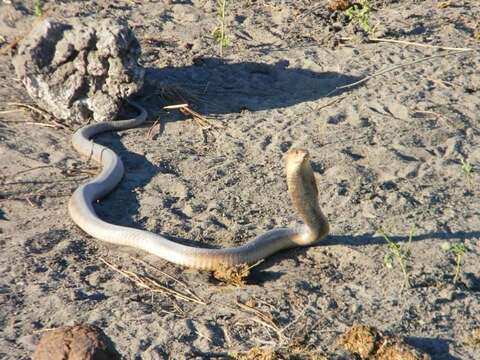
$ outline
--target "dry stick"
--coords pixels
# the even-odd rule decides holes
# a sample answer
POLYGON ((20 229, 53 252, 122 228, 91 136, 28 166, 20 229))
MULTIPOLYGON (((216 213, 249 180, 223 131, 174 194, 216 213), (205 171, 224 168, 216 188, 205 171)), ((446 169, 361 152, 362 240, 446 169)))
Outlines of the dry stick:
POLYGON ((152 139, 153 139, 155 135, 154 132, 155 131, 158 129, 160 129, 160 124, 159 120, 156 120, 153 124, 148 130, 146 136, 147 138, 152 139))
POLYGON ((10 177, 12 178, 18 176, 18 175, 26 173, 32 171, 45 168, 56 168, 56 166, 54 165, 41 165, 43 166, 38 166, 34 167, 24 170, 18 172, 14 174, 9 176, 10 177))
POLYGON ((356 82, 343 86, 337 87, 325 96, 330 96, 341 90, 348 89, 366 82, 374 78, 397 69, 424 62, 437 58, 445 57, 453 55, 456 55, 468 52, 477 51, 473 49, 468 49, 470 50, 465 50, 450 52, 446 54, 442 54, 430 56, 421 59, 406 63, 393 66, 386 69, 380 71, 371 75, 366 76, 360 80, 356 82))
POLYGON ((6 104, 10 105, 15 106, 26 108, 35 112, 41 115, 47 120, 49 120, 51 119, 50 115, 46 112, 34 106, 28 104, 16 102, 7 102, 6 104))
MULTIPOLYGON (((0 115, 5 114, 17 112, 22 112, 25 110, 21 109, 15 109, 13 110, 8 110, 0 111, 0 115)), ((19 122, 21 121, 17 121, 15 122, 19 122)))
POLYGON ((462 48, 448 47, 419 43, 400 40, 381 38, 369 38, 370 41, 375 42, 381 42, 394 43, 408 45, 420 47, 430 48, 442 50, 463 51, 476 51, 480 50, 480 47, 479 49, 469 48, 462 48))
POLYGON ((285 339, 281 329, 279 328, 271 318, 270 314, 265 313, 251 306, 242 303, 237 301, 236 304, 241 308, 250 312, 251 313, 255 314, 256 317, 252 317, 251 320, 260 324, 274 331, 281 342, 283 342, 285 339))
POLYGON ((196 297, 192 297, 183 293, 167 287, 150 278, 146 276, 143 276, 127 270, 122 270, 104 259, 100 257, 99 259, 106 265, 115 271, 134 282, 138 286, 149 290, 152 292, 160 292, 188 302, 192 302, 203 305, 208 305, 203 301, 196 297))
POLYGON ((63 128, 65 127, 54 124, 50 124, 38 122, 24 122, 25 124, 39 126, 43 127, 56 128, 63 128))
POLYGON ((32 122, 25 122, 28 124, 33 124, 41 126, 52 127, 57 127, 65 129, 69 129, 69 127, 60 123, 53 119, 51 115, 47 112, 41 109, 31 105, 23 103, 13 102, 8 102, 5 104, 21 107, 26 108, 39 114, 46 120, 53 123, 55 126, 49 124, 32 122))
POLYGON ((142 260, 137 258, 132 258, 132 259, 141 263, 146 266, 150 267, 177 283, 183 286, 188 293, 193 297, 200 301, 205 302, 199 297, 191 290, 190 289, 186 283, 178 279, 163 271, 157 267, 142 260))

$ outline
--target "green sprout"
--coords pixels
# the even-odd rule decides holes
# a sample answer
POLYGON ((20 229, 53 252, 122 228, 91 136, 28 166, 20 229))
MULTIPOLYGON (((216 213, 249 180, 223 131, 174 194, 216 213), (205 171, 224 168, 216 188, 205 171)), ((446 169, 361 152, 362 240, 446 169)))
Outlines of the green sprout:
POLYGON ((447 242, 444 242, 441 246, 441 248, 445 251, 450 253, 454 256, 455 260, 455 267, 453 283, 456 284, 457 281, 460 273, 461 263, 461 261, 466 251, 465 245, 461 243, 457 243, 451 244, 447 242))
POLYGON ((34 0, 33 3, 33 11, 35 16, 37 17, 41 17, 43 13, 42 8, 42 0, 34 0))
POLYGON ((466 185, 469 190, 473 190, 473 167, 471 163, 470 164, 468 160, 461 159, 461 161, 462 167, 461 167, 465 180, 466 185))
POLYGON ((370 15, 371 9, 369 0, 359 0, 359 1, 347 9, 346 9, 344 13, 348 17, 349 21, 355 21, 359 24, 360 28, 368 34, 370 34, 374 31, 370 24, 370 15))
POLYGON ((217 0, 217 7, 216 11, 217 15, 217 25, 213 31, 212 30, 212 35, 215 41, 219 46, 219 51, 221 58, 223 55, 223 49, 227 47, 229 43, 229 39, 226 35, 225 10, 226 10, 227 0, 217 0))
POLYGON ((411 226, 409 234, 409 238, 406 245, 402 245, 394 243, 385 233, 382 229, 380 233, 388 244, 388 251, 384 257, 384 265, 391 270, 394 266, 394 260, 396 259, 399 265, 404 278, 404 286, 411 287, 409 276, 407 269, 407 261, 410 256, 410 252, 409 247, 411 243, 415 229, 415 227, 411 226))

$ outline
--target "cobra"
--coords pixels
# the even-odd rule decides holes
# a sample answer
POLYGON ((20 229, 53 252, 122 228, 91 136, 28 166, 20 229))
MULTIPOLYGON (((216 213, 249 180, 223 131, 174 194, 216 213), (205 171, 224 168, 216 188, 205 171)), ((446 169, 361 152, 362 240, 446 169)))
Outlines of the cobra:
POLYGON ((141 125, 147 118, 146 110, 137 103, 129 102, 139 111, 139 115, 132 119, 95 123, 81 128, 75 132, 72 138, 72 144, 77 151, 101 164, 102 170, 98 175, 76 189, 70 199, 68 207, 70 217, 81 229, 93 237, 105 242, 139 249, 174 263, 188 267, 206 270, 214 270, 222 266, 230 267, 235 265, 254 263, 279 251, 298 246, 307 246, 317 243, 329 233, 329 222, 319 207, 317 187, 307 150, 292 148, 286 153, 286 176, 289 195, 295 209, 303 224, 295 228, 279 228, 267 231, 242 246, 218 249, 210 249, 184 245, 170 240, 160 235, 143 230, 111 224, 100 219, 94 210, 93 203, 111 192, 120 182, 124 174, 124 167, 122 161, 114 151, 90 140, 100 133, 130 129, 141 125))

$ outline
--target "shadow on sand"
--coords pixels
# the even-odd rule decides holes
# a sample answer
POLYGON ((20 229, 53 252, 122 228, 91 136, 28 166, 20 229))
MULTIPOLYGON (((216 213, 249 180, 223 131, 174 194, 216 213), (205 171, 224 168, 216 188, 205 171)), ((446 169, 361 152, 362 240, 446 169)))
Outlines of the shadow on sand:
MULTIPOLYGON (((315 101, 332 93, 336 88, 353 83, 360 79, 354 76, 332 72, 323 72, 319 73, 308 70, 296 68, 290 68, 288 61, 280 61, 273 65, 253 62, 227 63, 217 58, 196 58, 193 65, 181 67, 151 68, 146 69, 146 83, 144 95, 151 99, 152 94, 158 94, 162 88, 179 88, 192 95, 191 97, 199 100, 194 102, 195 110, 206 115, 218 114, 237 113, 245 110, 254 111, 283 108, 309 101, 315 101)), ((154 117, 162 106, 168 105, 159 100, 149 102, 149 109, 154 117)))

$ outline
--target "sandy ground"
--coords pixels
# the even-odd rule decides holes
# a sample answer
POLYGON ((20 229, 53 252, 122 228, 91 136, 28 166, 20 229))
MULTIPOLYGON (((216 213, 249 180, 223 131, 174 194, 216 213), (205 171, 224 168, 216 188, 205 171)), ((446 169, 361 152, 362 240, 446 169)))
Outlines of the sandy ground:
MULTIPOLYGON (((96 205, 97 212, 108 221, 222 248, 239 244, 272 227, 294 225, 297 221, 287 197, 282 158, 289 146, 302 146, 310 150, 320 192, 320 202, 331 223, 331 235, 322 245, 275 254, 254 269, 246 287, 222 286, 207 273, 181 268, 151 256, 101 244, 79 230, 67 216, 67 200, 72 191, 95 171, 95 167, 77 154, 69 144, 72 129, 38 126, 47 120, 29 111, 0 112, 0 359, 28 359, 45 329, 81 322, 98 325, 109 335, 126 359, 182 359, 224 357, 230 351, 245 351, 256 346, 278 348, 302 344, 331 359, 351 359, 334 340, 353 323, 372 325, 388 333, 403 336, 408 343, 430 354, 433 359, 480 359, 480 349, 465 345, 462 340, 480 325, 480 221, 479 210, 480 128, 480 60, 478 51, 455 54, 396 69, 344 91, 330 93, 336 88, 387 68, 435 55, 445 55, 448 51, 402 44, 364 43, 340 13, 330 14, 323 1, 238 1, 229 6, 227 20, 229 43, 221 59, 210 34, 215 25, 215 1, 99 1, 54 1, 44 5, 42 16, 108 18, 126 18, 142 45, 142 65, 147 68, 148 88, 141 97, 153 120, 162 125, 149 137, 147 127, 99 137, 98 141, 114 149, 125 162, 127 175, 117 190, 96 205), (100 257, 121 268, 152 276, 184 292, 183 287, 133 259, 137 256, 182 281, 207 305, 175 299, 140 288, 102 263, 100 257), (224 125, 223 130, 205 130, 185 116, 160 110, 172 102, 160 89, 175 89, 187 94, 195 110, 224 125), (412 225, 416 226, 407 263, 413 287, 402 290, 403 278, 398 266, 388 270, 382 260, 389 249, 378 229, 405 246, 412 225), (464 244, 459 282, 453 286, 454 257, 440 248, 444 242, 464 244), (462 170, 462 158, 474 167, 469 178, 462 170), (246 302, 255 308, 253 312, 237 304, 246 302), (260 321, 258 310, 272 322, 260 321)), ((437 1, 377 1, 372 1, 371 23, 375 26, 375 36, 440 46, 478 47, 480 4, 476 1, 453 1, 445 8, 437 1)), ((8 45, 25 34, 36 21, 31 0, 0 2, 0 111, 15 109, 9 102, 30 102, 11 65, 8 45)))

